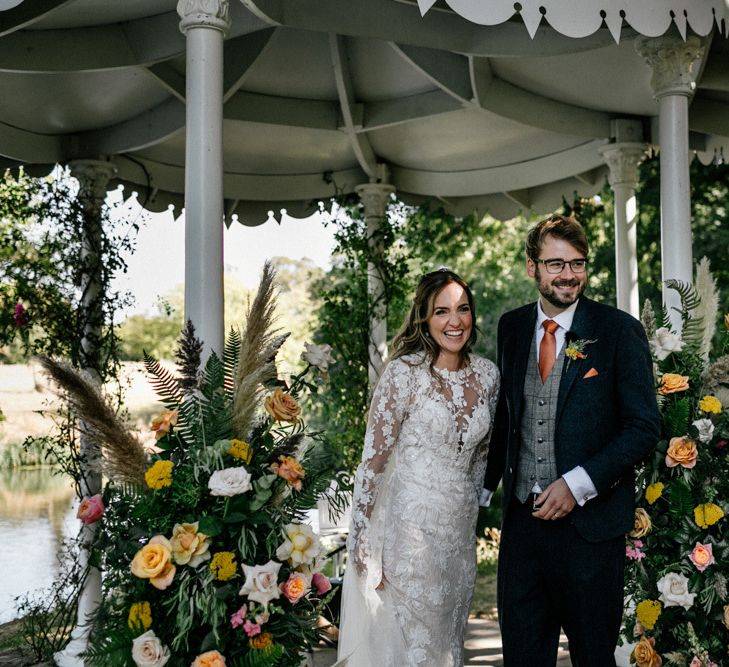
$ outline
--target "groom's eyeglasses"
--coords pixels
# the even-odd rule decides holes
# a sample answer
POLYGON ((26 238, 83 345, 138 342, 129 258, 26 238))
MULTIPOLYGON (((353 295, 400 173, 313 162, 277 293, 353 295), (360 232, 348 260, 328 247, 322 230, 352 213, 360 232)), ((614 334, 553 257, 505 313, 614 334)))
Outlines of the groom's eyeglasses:
POLYGON ((565 265, 569 265, 572 272, 576 274, 580 274, 586 271, 588 260, 586 259, 578 259, 567 261, 560 259, 548 259, 544 260, 536 258, 535 263, 542 263, 545 267, 546 271, 551 274, 560 274, 564 269, 565 265))

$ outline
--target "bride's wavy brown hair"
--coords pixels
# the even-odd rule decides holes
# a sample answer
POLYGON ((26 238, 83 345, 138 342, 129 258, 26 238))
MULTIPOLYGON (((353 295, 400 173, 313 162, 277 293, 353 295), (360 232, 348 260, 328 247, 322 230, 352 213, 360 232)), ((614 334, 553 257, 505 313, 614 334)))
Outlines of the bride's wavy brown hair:
POLYGON ((419 280, 410 310, 403 326, 394 339, 392 359, 396 359, 406 355, 424 353, 429 358, 431 373, 442 349, 429 334, 428 321, 433 314, 435 299, 442 289, 451 283, 456 283, 462 287, 466 293, 473 320, 473 324, 470 337, 459 353, 460 369, 467 364, 470 351, 477 338, 476 316, 473 294, 465 281, 452 271, 444 268, 426 274, 419 280))

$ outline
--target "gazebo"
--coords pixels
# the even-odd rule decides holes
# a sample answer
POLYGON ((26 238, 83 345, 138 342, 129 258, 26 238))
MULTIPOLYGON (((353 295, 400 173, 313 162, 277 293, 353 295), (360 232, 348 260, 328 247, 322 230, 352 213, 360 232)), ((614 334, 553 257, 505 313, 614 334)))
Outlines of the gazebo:
MULTIPOLYGON (((411 204, 434 198, 455 214, 477 211, 506 219, 521 211, 551 211, 565 195, 597 193, 607 177, 615 193, 615 228, 618 307, 638 315, 635 194, 639 164, 648 149, 661 152, 662 277, 692 281, 692 265, 688 166, 693 154, 706 163, 729 152, 729 8, 723 0, 602 0, 521 0, 231 0, 0 0, 0 166, 46 174, 55 163, 70 166, 90 210, 99 206, 107 190, 121 183, 151 211, 184 206, 186 225, 185 309, 209 350, 223 348, 223 223, 257 225, 284 210, 296 217, 336 194, 358 193, 373 239, 392 192, 411 204)), ((371 378, 377 377, 386 353, 383 313, 372 313, 371 378)), ((372 264, 369 286, 375 300, 383 286, 372 264)))

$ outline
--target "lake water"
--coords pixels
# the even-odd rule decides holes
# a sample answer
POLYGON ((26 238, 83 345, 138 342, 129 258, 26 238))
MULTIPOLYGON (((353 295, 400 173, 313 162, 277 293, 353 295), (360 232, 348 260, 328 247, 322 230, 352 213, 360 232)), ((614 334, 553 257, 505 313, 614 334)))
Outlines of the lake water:
POLYGON ((14 599, 18 596, 48 588, 59 572, 58 555, 64 540, 77 534, 81 524, 75 517, 74 494, 71 484, 65 477, 53 475, 51 470, 46 468, 0 470, 0 574, 0 624, 9 621, 17 617, 14 599))

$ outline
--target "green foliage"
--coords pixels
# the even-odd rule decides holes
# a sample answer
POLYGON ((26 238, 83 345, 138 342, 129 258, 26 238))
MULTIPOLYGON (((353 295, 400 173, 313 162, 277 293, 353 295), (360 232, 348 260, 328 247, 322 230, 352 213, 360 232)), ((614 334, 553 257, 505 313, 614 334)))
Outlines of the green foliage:
MULTIPOLYGON (((662 424, 661 440, 655 453, 638 472, 636 510, 647 514, 650 530, 637 532, 640 524, 636 513, 636 529, 628 538, 628 566, 626 572, 626 594, 635 605, 649 600, 660 604, 660 613, 654 627, 638 627, 638 631, 655 640, 655 649, 666 660, 670 655, 672 664, 689 664, 695 655, 709 665, 708 657, 722 665, 729 638, 729 631, 722 621, 724 605, 729 603, 726 586, 729 569, 729 503, 729 458, 726 447, 729 440, 729 417, 726 402, 729 391, 729 374, 714 378, 717 393, 724 397, 721 401, 706 389, 703 383, 703 372, 708 363, 697 354, 695 346, 686 343, 683 348, 654 358, 660 397, 662 424), (688 592, 696 596, 684 606, 671 600, 658 582, 666 575, 683 576, 688 592), (714 560, 701 568, 689 558, 697 545, 712 550, 714 560), (685 378, 685 382, 666 394, 663 378, 668 372, 685 378), (713 400, 704 400, 708 394, 713 400)), ((682 293, 682 322, 688 325, 690 312, 698 305, 696 294, 684 285, 674 284, 673 288, 682 293)), ((639 618, 631 605, 625 616, 626 636, 631 638, 639 618)), ((689 328, 689 337, 701 340, 704 324, 694 319, 695 328, 689 328)), ((729 330, 722 333, 724 350, 729 344, 729 330)), ((654 340, 654 352, 658 352, 659 344, 654 340)))
MULTIPOLYGON (((188 667, 196 656, 208 650, 219 650, 232 665, 293 667, 318 636, 315 624, 321 599, 313 588, 294 604, 282 594, 264 605, 239 592, 248 577, 242 566, 262 566, 272 561, 280 565, 275 584, 282 583, 300 571, 309 577, 319 566, 311 555, 300 564, 279 551, 286 540, 286 527, 302 522, 305 511, 313 508, 335 478, 345 486, 340 457, 321 433, 309 433, 302 421, 291 423, 277 421, 267 413, 261 416, 247 444, 239 440, 242 434, 233 432, 232 421, 235 370, 242 339, 235 331, 227 338, 223 361, 212 353, 201 372, 191 367, 195 347, 192 330, 187 328, 178 359, 185 368, 183 377, 168 372, 149 356, 144 360, 165 406, 177 414, 177 422, 157 440, 158 452, 152 457, 155 466, 172 464, 169 480, 142 488, 110 482, 104 493, 106 508, 98 545, 105 545, 99 554, 105 570, 103 601, 95 622, 89 656, 98 667, 129 665, 132 642, 144 629, 129 630, 127 620, 132 603, 148 602, 151 608, 151 630, 170 651, 169 667, 188 667), (176 567, 171 585, 158 589, 130 572, 130 562, 157 535, 169 540, 166 559, 176 567), (212 495, 209 480, 223 471, 250 475, 251 487, 221 495, 212 495), (244 629, 230 624, 234 613, 251 622, 264 615, 261 627, 273 642, 269 649, 252 647, 244 629), (175 535, 182 524, 191 524, 202 558, 200 562, 189 561, 175 550, 175 535), (221 554, 232 554, 234 567, 223 576, 211 566, 221 554), (294 478, 278 472, 280 466, 302 470, 294 478), (190 378, 197 378, 196 387, 189 386, 190 378)), ((307 386, 314 386, 307 370, 290 378, 287 392, 295 401, 307 386)), ((331 502, 341 505, 340 497, 331 502)))

